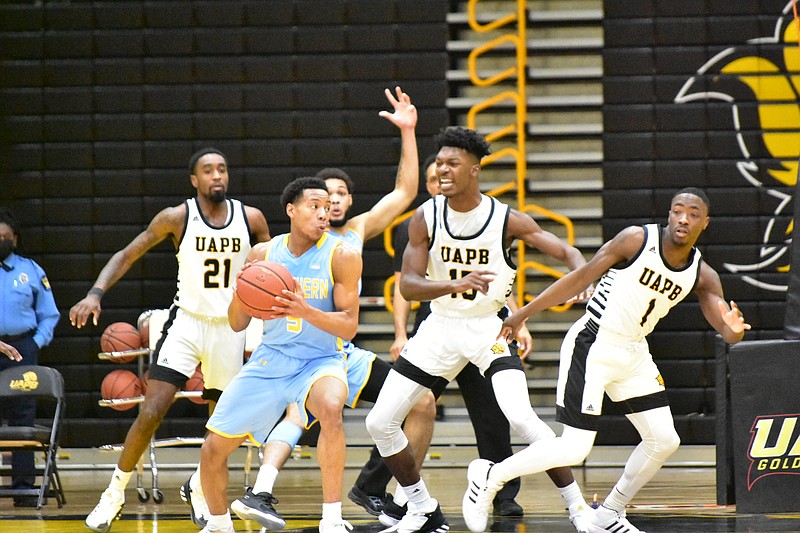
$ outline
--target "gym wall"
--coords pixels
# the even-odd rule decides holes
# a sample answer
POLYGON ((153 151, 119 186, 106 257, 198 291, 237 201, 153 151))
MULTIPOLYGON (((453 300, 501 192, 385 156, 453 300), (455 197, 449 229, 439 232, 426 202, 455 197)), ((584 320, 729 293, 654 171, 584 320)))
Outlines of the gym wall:
MULTIPOLYGON (((62 369, 70 393, 64 446, 87 446, 121 441, 136 410, 118 412, 98 407, 100 380, 115 366, 97 359, 100 335, 107 324, 119 321, 134 323, 143 310, 168 307, 175 292, 176 268, 172 244, 164 243, 146 255, 104 298, 101 325, 79 331, 69 326, 68 309, 84 296, 107 259, 140 232, 158 211, 193 195, 186 164, 191 153, 208 144, 223 150, 231 165, 230 195, 263 209, 274 235, 288 230, 288 221, 277 202, 282 188, 293 179, 333 165, 345 169, 357 183, 355 213, 368 207, 393 187, 400 151, 399 132, 377 112, 390 108, 383 91, 400 84, 419 109, 418 136, 421 150, 429 151, 432 135, 450 122, 445 108, 446 82, 447 1, 441 0, 327 0, 323 3, 313 0, 257 1, 172 1, 3 2, 0 6, 0 113, 0 170, 2 203, 10 206, 22 221, 24 252, 36 258, 48 273, 62 316, 53 344, 45 350, 42 362, 62 369)), ((379 294, 392 266, 378 238, 366 246, 364 293, 379 294)), ((206 407, 177 401, 158 435, 202 435, 202 425, 183 417, 204 414, 206 407)))

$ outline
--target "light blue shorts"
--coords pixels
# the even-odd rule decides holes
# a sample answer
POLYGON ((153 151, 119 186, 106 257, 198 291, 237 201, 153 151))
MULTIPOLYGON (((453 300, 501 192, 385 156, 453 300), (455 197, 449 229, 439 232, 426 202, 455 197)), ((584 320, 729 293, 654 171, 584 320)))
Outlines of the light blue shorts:
POLYGON ((327 356, 310 359, 296 358, 281 353, 261 343, 247 363, 226 388, 219 401, 213 414, 206 424, 207 429, 222 436, 231 438, 246 437, 258 444, 265 441, 269 433, 280 419, 289 403, 298 403, 305 427, 309 426, 312 419, 305 405, 311 387, 317 380, 332 375, 347 385, 346 369, 344 355, 340 352, 327 356))
POLYGON ((345 405, 352 408, 356 406, 360 395, 363 389, 369 380, 372 364, 376 356, 374 353, 360 348, 350 342, 346 342, 344 347, 344 351, 346 356, 347 377, 349 392, 345 405))

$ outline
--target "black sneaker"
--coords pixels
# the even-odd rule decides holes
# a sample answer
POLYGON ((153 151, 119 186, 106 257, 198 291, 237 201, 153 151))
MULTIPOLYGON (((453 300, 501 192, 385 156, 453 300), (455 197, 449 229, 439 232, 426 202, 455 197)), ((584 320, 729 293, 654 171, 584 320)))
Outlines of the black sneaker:
POLYGON ((393 496, 387 494, 387 496, 383 510, 378 518, 381 524, 387 527, 391 527, 397 524, 407 512, 407 504, 400 506, 394 501, 393 496))
POLYGON ((373 516, 380 516, 384 508, 386 499, 390 495, 386 494, 379 496, 369 495, 354 485, 350 490, 347 497, 354 503, 360 506, 368 513, 373 516))
POLYGON ((432 512, 426 513, 407 512, 399 522, 391 530, 397 533, 446 533, 449 529, 448 523, 444 516, 437 501, 436 509, 432 512))
POLYGON ((507 517, 520 517, 524 515, 524 509, 513 499, 506 499, 494 502, 493 511, 495 515, 507 517))
POLYGON ((265 528, 272 530, 282 530, 285 526, 285 521, 276 511, 273 505, 279 502, 271 493, 267 492, 256 494, 248 487, 244 496, 236 500, 231 504, 231 508, 240 519, 245 520, 252 520, 257 522, 265 528))

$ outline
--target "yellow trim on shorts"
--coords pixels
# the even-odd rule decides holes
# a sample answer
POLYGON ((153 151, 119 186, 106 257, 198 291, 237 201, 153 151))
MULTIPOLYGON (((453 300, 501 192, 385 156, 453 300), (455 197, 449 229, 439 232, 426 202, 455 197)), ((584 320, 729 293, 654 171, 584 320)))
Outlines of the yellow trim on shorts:
POLYGON ((228 434, 207 425, 206 424, 206 429, 224 438, 233 439, 241 439, 249 440, 255 444, 260 446, 262 443, 255 439, 252 433, 240 434, 236 435, 228 434))
MULTIPOLYGON (((302 401, 303 411, 306 417, 306 421, 304 424, 304 429, 310 429, 314 424, 318 422, 318 420, 315 416, 314 418, 310 423, 308 422, 312 417, 306 406, 308 396, 307 392, 302 401)), ((344 380, 341 380, 339 375, 329 373, 321 375, 316 379, 312 382, 308 389, 308 393, 316 382, 325 377, 333 377, 343 382, 345 386, 346 391, 345 398, 345 403, 347 400, 347 396, 349 396, 349 387, 347 382, 346 375, 344 380)))

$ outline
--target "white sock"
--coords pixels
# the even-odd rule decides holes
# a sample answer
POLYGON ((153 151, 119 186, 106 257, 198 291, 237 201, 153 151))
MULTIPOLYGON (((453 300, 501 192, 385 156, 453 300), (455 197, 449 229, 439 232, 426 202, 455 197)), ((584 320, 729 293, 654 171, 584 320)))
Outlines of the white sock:
POLYGON ((395 489, 393 499, 394 503, 401 507, 407 504, 408 498, 402 486, 397 482, 395 489))
POLYGON ((342 514, 341 512, 342 506, 341 502, 334 502, 332 503, 323 503, 322 508, 322 520, 333 523, 340 522, 342 519, 342 514))
POLYGON ((209 515, 207 526, 209 531, 220 530, 227 531, 233 527, 229 511, 222 515, 209 515))
POLYGON ((189 486, 192 492, 202 495, 203 494, 202 487, 200 479, 200 467, 199 464, 197 470, 191 475, 189 482, 189 486))
POLYGON ((255 483, 252 490, 254 494, 259 494, 265 492, 272 494, 275 482, 279 472, 273 465, 262 465, 259 469, 255 483))
POLYGON ((581 506, 588 508, 584 498, 583 497, 579 486, 575 480, 571 484, 565 487, 559 487, 558 489, 561 495, 571 512, 581 506))
POLYGON ((129 472, 124 472, 117 466, 115 469, 109 484, 109 488, 124 494, 126 488, 133 473, 133 471, 129 472))
POLYGON ((422 479, 413 485, 402 487, 408 498, 409 510, 413 507, 424 513, 431 512, 436 508, 437 502, 430 495, 426 487, 424 480, 422 479))

